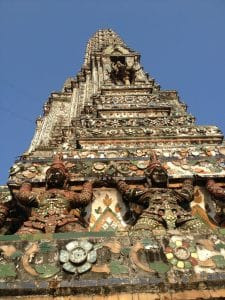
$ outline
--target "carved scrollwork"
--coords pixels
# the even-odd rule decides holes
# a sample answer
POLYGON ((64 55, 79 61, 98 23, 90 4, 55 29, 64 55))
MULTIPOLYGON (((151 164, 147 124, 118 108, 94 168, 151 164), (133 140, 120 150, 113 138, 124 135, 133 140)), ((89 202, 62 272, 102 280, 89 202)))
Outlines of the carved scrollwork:
MULTIPOLYGON (((154 129, 143 127, 112 128, 109 128, 102 126, 100 127, 105 129, 95 128, 77 128, 77 137, 86 137, 99 136, 103 137, 112 136, 125 136, 129 135, 136 136, 143 136, 147 135, 156 136, 178 136, 176 135, 183 136, 189 135, 204 136, 210 136, 212 135, 217 136, 221 136, 221 133, 215 128, 209 126, 189 127, 170 127, 154 128, 154 129)), ((141 120, 140 123, 145 121, 141 120)))

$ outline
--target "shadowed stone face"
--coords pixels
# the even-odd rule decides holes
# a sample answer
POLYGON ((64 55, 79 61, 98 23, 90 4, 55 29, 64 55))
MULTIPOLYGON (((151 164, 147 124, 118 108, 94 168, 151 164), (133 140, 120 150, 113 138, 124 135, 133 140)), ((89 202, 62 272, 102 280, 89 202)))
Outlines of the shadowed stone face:
POLYGON ((163 168, 159 167, 156 167, 152 172, 150 176, 151 179, 153 184, 154 186, 154 184, 159 185, 159 184, 164 185, 167 183, 168 177, 167 173, 166 172, 163 168))
POLYGON ((46 175, 46 181, 49 188, 58 188, 63 187, 66 180, 66 177, 64 173, 59 169, 51 169, 46 175))

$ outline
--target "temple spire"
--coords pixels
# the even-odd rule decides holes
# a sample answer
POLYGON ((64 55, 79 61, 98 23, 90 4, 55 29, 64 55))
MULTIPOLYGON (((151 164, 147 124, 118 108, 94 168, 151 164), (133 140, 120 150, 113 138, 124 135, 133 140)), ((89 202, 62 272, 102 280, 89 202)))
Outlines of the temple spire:
POLYGON ((85 58, 84 65, 88 65, 90 63, 91 57, 93 54, 101 51, 108 46, 113 45, 121 45, 125 47, 127 47, 123 40, 120 37, 120 36, 111 29, 100 29, 102 30, 98 30, 90 39, 87 44, 85 55, 85 58))

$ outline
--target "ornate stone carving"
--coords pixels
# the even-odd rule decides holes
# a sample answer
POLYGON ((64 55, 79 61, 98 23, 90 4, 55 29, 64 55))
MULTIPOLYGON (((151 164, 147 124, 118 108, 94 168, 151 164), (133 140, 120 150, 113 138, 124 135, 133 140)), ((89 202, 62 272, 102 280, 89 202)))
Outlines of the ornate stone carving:
POLYGON ((114 84, 120 85, 122 84, 129 85, 135 82, 135 69, 131 66, 130 68, 125 61, 123 63, 119 58, 114 62, 112 62, 111 69, 112 69, 110 75, 111 78, 114 84))
MULTIPOLYGON (((105 127, 104 129, 92 127, 93 128, 77 128, 77 137, 80 138, 80 137, 84 138, 98 136, 104 137, 111 136, 117 137, 120 136, 161 136, 176 136, 178 140, 178 136, 187 136, 191 135, 200 136, 211 136, 212 134, 215 136, 222 137, 221 133, 216 126, 207 126, 209 127, 203 126, 196 127, 191 126, 187 127, 167 127, 157 128, 153 127, 154 129, 145 126, 136 128, 132 127, 116 128, 116 125, 115 128, 109 128, 105 127)), ((115 114, 118 114, 120 118, 124 115, 124 117, 127 117, 128 112, 117 113, 111 114, 111 118, 115 118, 115 114)), ((138 115, 142 116, 142 121, 138 121, 140 122, 144 121, 143 117, 145 117, 147 113, 140 114, 138 115)), ((132 117, 136 117, 136 114, 131 113, 132 117)), ((100 115, 106 118, 106 113, 100 115)), ((103 127, 105 126, 100 126, 103 127)))
POLYGON ((168 187, 168 177, 167 172, 155 158, 149 165, 146 171, 146 179, 148 187, 144 188, 131 188, 123 181, 119 180, 117 183, 117 187, 124 197, 124 201, 127 201, 130 209, 126 216, 125 216, 128 222, 134 225, 132 229, 133 234, 138 236, 140 233, 149 235, 148 232, 157 229, 172 229, 181 227, 182 228, 194 230, 203 227, 203 223, 200 222, 192 216, 189 204, 193 199, 193 186, 192 179, 188 179, 184 180, 181 190, 175 190, 168 187))
POLYGON ((98 97, 94 98, 94 104, 99 105, 103 105, 103 106, 107 105, 114 106, 120 106, 118 107, 124 106, 126 107, 130 105, 138 105, 136 104, 147 106, 155 105, 166 106, 164 105, 169 103, 165 102, 160 101, 159 96, 156 94, 142 95, 133 96, 135 95, 126 95, 126 92, 124 95, 104 96, 102 95, 98 97))
POLYGON ((214 179, 208 179, 207 182, 206 187, 207 189, 213 197, 214 202, 215 200, 216 208, 216 214, 215 219, 218 225, 222 227, 225 227, 225 188, 223 187, 218 183, 216 183, 214 179))
POLYGON ((129 127, 149 126, 153 127, 155 126, 159 127, 160 126, 168 126, 189 125, 193 124, 193 119, 190 117, 184 116, 180 116, 182 117, 164 117, 155 119, 149 118, 151 117, 137 118, 127 118, 103 119, 99 118, 97 119, 93 119, 85 118, 87 119, 82 119, 82 123, 83 127, 89 128, 98 127, 103 128, 112 127, 116 128, 118 127, 122 127, 131 126, 129 127))
POLYGON ((66 247, 65 251, 63 248, 60 252, 59 259, 62 264, 63 262, 63 269, 68 272, 72 273, 81 274, 86 272, 90 270, 92 266, 92 264, 96 262, 97 257, 97 253, 95 249, 93 249, 93 244, 86 240, 78 241, 76 240, 69 243, 64 247, 66 247))
POLYGON ((32 233, 43 232, 47 233, 61 231, 59 232, 70 231, 84 231, 86 226, 85 222, 82 218, 80 209, 90 203, 92 199, 92 182, 88 182, 84 183, 81 193, 78 193, 68 190, 68 173, 60 157, 56 156, 52 165, 46 172, 46 187, 44 191, 36 192, 32 190, 32 185, 28 182, 23 183, 16 197, 20 204, 31 209, 31 216, 23 224, 18 233, 32 233))

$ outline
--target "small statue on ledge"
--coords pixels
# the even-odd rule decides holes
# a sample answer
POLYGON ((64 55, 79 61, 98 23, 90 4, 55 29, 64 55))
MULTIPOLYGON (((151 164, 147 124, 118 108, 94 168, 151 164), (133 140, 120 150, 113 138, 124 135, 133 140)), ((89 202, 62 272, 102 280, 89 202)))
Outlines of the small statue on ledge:
POLYGON ((68 190, 68 173, 59 155, 56 155, 52 165, 46 172, 46 186, 45 191, 33 192, 31 183, 27 182, 23 183, 16 197, 20 204, 27 208, 30 207, 31 213, 27 221, 25 221, 17 233, 19 234, 28 233, 41 233, 39 232, 48 233, 60 232, 77 231, 86 231, 86 225, 81 215, 81 209, 87 205, 92 201, 92 195, 93 197, 92 188, 93 182, 88 182, 84 183, 82 191, 79 193, 68 190))
POLYGON ((110 76, 114 84, 119 85, 123 84, 128 85, 134 83, 135 77, 135 71, 132 67, 128 67, 125 61, 124 63, 119 60, 115 61, 117 62, 112 62, 111 68, 112 68, 110 76))
POLYGON ((174 229, 178 228, 194 230, 205 228, 205 224, 191 214, 190 203, 193 199, 194 192, 193 181, 192 179, 185 179, 181 189, 177 190, 168 187, 168 175, 166 169, 163 168, 159 161, 157 161, 155 155, 153 160, 149 165, 146 171, 146 175, 147 187, 133 188, 121 180, 116 182, 116 186, 121 193, 124 200, 128 204, 129 210, 125 216, 127 222, 132 225, 131 232, 133 236, 145 235, 155 229, 174 229))
POLYGON ((216 209, 217 211, 215 216, 215 220, 218 226, 225 228, 225 188, 221 187, 218 183, 216 183, 214 179, 208 179, 206 185, 206 187, 209 192, 213 197, 216 205, 216 209))

